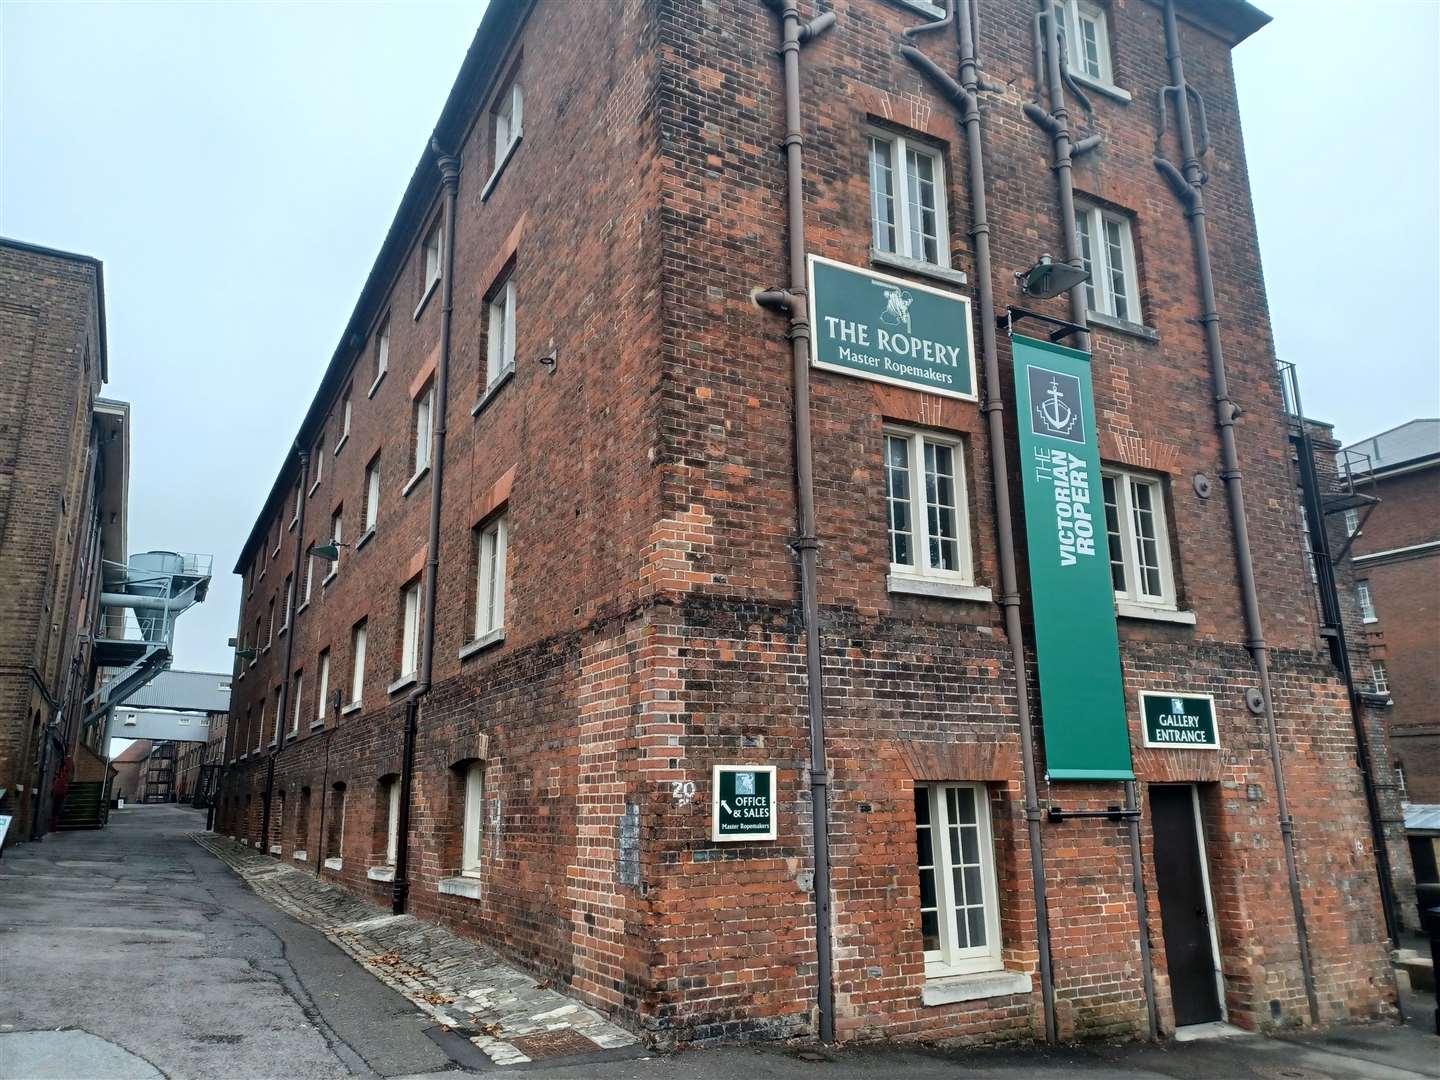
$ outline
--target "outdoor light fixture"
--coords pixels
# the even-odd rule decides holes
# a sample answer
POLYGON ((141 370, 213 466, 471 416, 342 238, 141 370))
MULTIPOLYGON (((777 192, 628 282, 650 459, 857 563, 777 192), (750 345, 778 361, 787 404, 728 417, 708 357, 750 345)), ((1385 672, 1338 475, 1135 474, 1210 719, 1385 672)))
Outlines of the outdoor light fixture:
POLYGON ((1016 272, 1015 276, 1025 294, 1034 298, 1048 299, 1064 294, 1077 285, 1090 280, 1089 270, 1064 262, 1055 262, 1049 254, 1042 254, 1038 262, 1024 272, 1016 272))
POLYGON ((256 658, 256 650, 249 648, 237 649, 236 656, 242 661, 250 661, 256 658))
POLYGON ((339 562, 339 548, 352 546, 332 539, 328 544, 312 544, 309 550, 309 554, 328 562, 339 562))

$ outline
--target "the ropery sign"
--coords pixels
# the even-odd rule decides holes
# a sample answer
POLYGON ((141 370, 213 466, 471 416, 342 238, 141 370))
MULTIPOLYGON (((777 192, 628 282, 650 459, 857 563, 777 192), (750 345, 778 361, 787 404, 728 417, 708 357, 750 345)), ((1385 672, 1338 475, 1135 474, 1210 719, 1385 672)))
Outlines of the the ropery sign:
POLYGON ((976 400, 974 355, 969 300, 963 296, 887 275, 872 272, 812 255, 809 259, 809 288, 814 367, 972 401, 976 400))
POLYGON ((714 765, 712 780, 712 841, 772 840, 776 838, 775 790, 775 766, 748 766, 714 765))
POLYGON ((1220 749, 1213 697, 1207 694, 1193 694, 1165 691, 1161 692, 1141 692, 1140 697, 1145 746, 1155 748, 1220 749))

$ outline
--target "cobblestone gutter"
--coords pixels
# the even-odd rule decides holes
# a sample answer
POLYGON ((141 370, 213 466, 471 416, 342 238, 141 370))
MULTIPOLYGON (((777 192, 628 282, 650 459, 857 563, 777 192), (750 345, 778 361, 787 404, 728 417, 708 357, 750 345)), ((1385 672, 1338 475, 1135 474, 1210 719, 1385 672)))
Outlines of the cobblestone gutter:
POLYGON ((195 842, 231 867, 255 892, 277 908, 320 931, 382 981, 403 995, 436 1023, 465 1038, 498 1066, 637 1047, 638 1038, 594 1011, 535 981, 534 976, 508 963, 483 946, 406 915, 377 914, 377 908, 304 871, 225 838, 205 833, 192 833, 195 842))

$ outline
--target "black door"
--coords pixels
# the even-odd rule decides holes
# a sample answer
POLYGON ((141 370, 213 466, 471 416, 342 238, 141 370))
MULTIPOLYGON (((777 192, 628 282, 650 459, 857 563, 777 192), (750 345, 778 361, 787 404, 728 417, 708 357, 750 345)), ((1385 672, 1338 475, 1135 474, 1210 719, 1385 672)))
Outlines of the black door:
POLYGON ((1150 791, 1155 865, 1168 970, 1177 1027, 1220 1020, 1221 1014, 1208 913, 1208 901, 1191 786, 1151 786, 1150 791))

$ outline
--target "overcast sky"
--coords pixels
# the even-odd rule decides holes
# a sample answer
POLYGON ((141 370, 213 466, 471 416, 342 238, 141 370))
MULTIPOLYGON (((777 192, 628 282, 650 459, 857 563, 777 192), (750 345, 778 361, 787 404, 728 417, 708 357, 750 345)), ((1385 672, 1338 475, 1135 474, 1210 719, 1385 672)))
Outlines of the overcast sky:
MULTIPOLYGON (((335 345, 483 11, 484 3, 64 4, 0 2, 0 234, 97 256, 105 262, 112 395, 133 403, 129 541, 132 552, 153 547, 215 554, 217 576, 208 601, 178 624, 176 667, 229 671, 239 589, 230 570, 335 345)), ((1271 308, 1281 358, 1301 364, 1307 412, 1334 420, 1343 439, 1355 441, 1411 417, 1440 413, 1437 283, 1440 279, 1437 0, 1269 0, 1275 22, 1237 50, 1241 105, 1271 308)))

